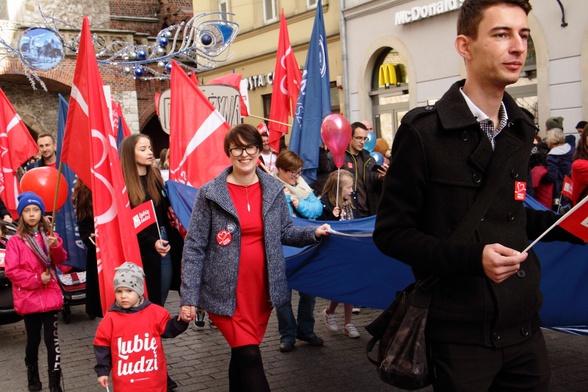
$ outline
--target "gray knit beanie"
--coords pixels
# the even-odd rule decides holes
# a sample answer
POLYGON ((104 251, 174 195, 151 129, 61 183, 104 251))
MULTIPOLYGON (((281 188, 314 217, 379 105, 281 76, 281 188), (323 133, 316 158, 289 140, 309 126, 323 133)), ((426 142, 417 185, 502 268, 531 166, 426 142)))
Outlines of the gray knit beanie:
POLYGON ((143 269, 137 265, 131 262, 126 262, 122 264, 122 265, 115 269, 114 284, 114 288, 115 290, 120 287, 124 287, 129 288, 136 292, 142 298, 144 294, 144 277, 145 277, 143 269))
POLYGON ((552 129, 554 128, 558 128, 563 130, 563 121, 564 121, 563 117, 551 117, 546 120, 546 125, 547 131, 552 129))

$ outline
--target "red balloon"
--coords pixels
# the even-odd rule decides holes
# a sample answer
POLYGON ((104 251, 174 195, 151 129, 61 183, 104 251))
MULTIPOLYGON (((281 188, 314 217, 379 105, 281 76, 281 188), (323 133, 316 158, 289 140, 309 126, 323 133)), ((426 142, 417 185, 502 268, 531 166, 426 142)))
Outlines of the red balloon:
POLYGON ((23 192, 30 191, 38 195, 42 200, 45 206, 46 212, 52 212, 57 184, 58 175, 60 175, 59 189, 57 195, 57 201, 56 208, 58 209, 62 207, 66 201, 68 196, 68 185, 64 176, 57 169, 50 167, 39 167, 27 171, 20 180, 20 187, 23 192))
POLYGON ((345 151, 349 144, 352 132, 350 123, 345 117, 339 114, 331 114, 324 118, 321 127, 321 135, 324 143, 331 152, 333 156, 335 165, 339 168, 343 167, 345 151))

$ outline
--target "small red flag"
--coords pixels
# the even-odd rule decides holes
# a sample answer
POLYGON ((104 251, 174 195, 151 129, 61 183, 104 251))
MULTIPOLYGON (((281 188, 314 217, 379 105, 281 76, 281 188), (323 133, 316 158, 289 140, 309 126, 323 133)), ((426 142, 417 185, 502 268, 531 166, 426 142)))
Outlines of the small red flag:
POLYGON ((586 242, 588 242, 588 197, 586 197, 577 204, 564 216, 565 218, 558 225, 563 228, 567 231, 586 242))
POLYGON ((218 175, 231 163, 224 151, 224 138, 230 127, 223 117, 212 105, 200 90, 174 61, 172 65, 170 88, 171 89, 170 126, 169 171, 171 180, 198 188, 218 175))
POLYGON ((140 232, 152 224, 157 223, 157 219, 154 208, 153 202, 154 201, 150 200, 139 205, 131 210, 134 229, 136 234, 140 232))
MULTIPOLYGON (((272 93, 269 119, 283 123, 288 123, 288 115, 293 116, 293 111, 297 104, 302 78, 299 66, 291 47, 286 21, 282 8, 280 23, 280 27, 277 54, 275 66, 273 88, 272 93)), ((282 136, 288 133, 288 126, 271 121, 270 120, 269 125, 270 134, 269 139, 269 144, 275 151, 279 151, 280 147, 279 140, 282 136)))

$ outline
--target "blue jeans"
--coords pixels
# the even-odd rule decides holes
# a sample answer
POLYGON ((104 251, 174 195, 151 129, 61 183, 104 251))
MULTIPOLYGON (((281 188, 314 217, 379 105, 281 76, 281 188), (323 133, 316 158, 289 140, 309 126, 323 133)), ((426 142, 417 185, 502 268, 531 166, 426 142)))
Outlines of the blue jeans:
MULTIPOLYGON (((161 302, 162 306, 165 304, 171 285, 173 273, 173 268, 172 263, 171 252, 169 252, 161 258, 161 302)), ((168 241, 167 231, 165 227, 161 225, 160 230, 160 235, 162 240, 168 241)))
POLYGON ((278 326, 281 337, 280 341, 294 344, 296 340, 296 336, 309 337, 314 335, 314 324, 315 322, 313 313, 314 311, 316 297, 299 292, 299 297, 298 314, 297 321, 294 317, 291 301, 275 309, 278 320, 278 326))

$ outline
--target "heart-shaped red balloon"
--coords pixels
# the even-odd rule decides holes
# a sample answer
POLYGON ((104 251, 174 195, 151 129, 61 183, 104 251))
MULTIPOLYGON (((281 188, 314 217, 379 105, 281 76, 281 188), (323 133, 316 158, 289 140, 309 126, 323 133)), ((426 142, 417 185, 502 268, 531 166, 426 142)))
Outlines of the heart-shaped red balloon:
POLYGON ((343 116, 339 114, 329 114, 323 121, 321 127, 321 135, 324 143, 331 152, 333 156, 336 167, 341 168, 344 163, 344 159, 345 151, 348 146, 351 139, 351 126, 348 120, 343 116))

